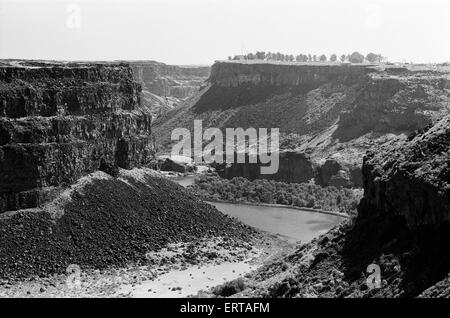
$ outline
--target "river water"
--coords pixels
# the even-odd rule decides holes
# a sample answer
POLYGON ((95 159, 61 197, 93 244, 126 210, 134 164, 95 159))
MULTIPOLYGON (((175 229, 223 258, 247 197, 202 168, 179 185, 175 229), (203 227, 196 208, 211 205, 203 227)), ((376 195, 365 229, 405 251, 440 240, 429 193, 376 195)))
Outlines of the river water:
POLYGON ((265 231, 282 235, 288 241, 292 243, 298 242, 305 243, 310 241, 315 237, 326 232, 344 219, 342 217, 326 214, 308 211, 279 207, 254 206, 242 204, 224 203, 209 202, 223 213, 236 218, 246 224, 265 231))
MULTIPOLYGON (((243 204, 209 202, 223 213, 236 218, 246 224, 268 232, 281 235, 287 239, 290 243, 300 242, 304 243, 308 242, 317 236, 324 233, 342 221, 342 217, 333 215, 283 207, 255 206, 243 204)), ((195 176, 172 177, 172 180, 185 187, 195 182, 195 176)))

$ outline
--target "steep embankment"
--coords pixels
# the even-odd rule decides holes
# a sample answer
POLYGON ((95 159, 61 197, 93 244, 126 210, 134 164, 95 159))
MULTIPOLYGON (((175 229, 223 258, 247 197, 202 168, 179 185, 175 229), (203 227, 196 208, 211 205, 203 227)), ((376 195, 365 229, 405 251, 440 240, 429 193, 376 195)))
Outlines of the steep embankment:
POLYGON ((142 103, 150 108, 153 116, 159 116, 178 106, 187 99, 197 93, 209 75, 210 67, 204 66, 181 66, 169 65, 153 61, 134 61, 129 62, 133 72, 134 79, 138 82, 142 84, 142 103))
POLYGON ((366 65, 317 64, 289 64, 226 62, 217 62, 212 67, 208 85, 184 107, 171 112, 156 121, 154 126, 156 140, 166 148, 170 149, 170 136, 173 129, 179 127, 193 128, 193 119, 203 119, 203 127, 217 127, 223 129, 229 127, 253 127, 280 128, 282 150, 279 174, 259 176, 259 165, 234 165, 222 168, 221 175, 228 177, 239 176, 272 178, 283 181, 305 182, 314 177, 319 184, 327 185, 362 186, 360 167, 363 155, 367 149, 392 138, 392 134, 407 134, 432 122, 447 112, 450 98, 448 73, 436 71, 417 71, 404 68, 385 68, 366 65), (293 156, 292 151, 305 158, 292 163, 288 156, 293 156))
POLYGON ((407 140, 398 140, 385 145, 381 148, 368 154, 364 161, 363 169, 364 177, 364 197, 360 203, 358 216, 352 224, 346 224, 328 233, 310 244, 300 247, 296 252, 279 262, 270 265, 254 277, 257 292, 248 292, 252 295, 341 297, 345 296, 364 297, 379 297, 448 296, 449 284, 450 258, 448 252, 450 241, 450 160, 450 116, 446 116, 434 126, 412 136, 407 140), (366 280, 369 274, 365 274, 368 264, 376 264, 380 266, 381 287, 372 289, 368 288, 366 280))
POLYGON ((182 188, 169 181, 152 176, 148 170, 122 170, 148 165, 153 158, 153 146, 151 140, 151 115, 148 109, 140 105, 140 85, 133 80, 131 68, 124 64, 103 64, 7 61, 1 63, 0 70, 0 281, 4 278, 64 273, 68 265, 73 263, 82 267, 103 268, 110 266, 122 266, 143 260, 147 251, 156 250, 170 242, 187 241, 211 235, 219 235, 238 240, 248 240, 254 231, 221 214, 215 209, 201 202, 182 188))

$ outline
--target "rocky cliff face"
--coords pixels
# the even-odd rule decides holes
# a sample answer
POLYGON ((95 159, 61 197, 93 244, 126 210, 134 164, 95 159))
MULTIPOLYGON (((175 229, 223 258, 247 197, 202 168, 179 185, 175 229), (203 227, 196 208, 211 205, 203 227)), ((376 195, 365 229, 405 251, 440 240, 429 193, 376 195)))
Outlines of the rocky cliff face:
POLYGON ((315 168, 308 157, 301 153, 291 152, 287 151, 279 154, 279 168, 277 172, 273 174, 261 174, 261 163, 237 163, 225 165, 221 165, 215 168, 219 175, 224 178, 231 179, 237 176, 241 176, 250 180, 261 179, 265 179, 296 183, 308 182, 315 177, 315 168))
POLYGON ((249 61, 245 62, 225 61, 223 62, 216 62, 212 67, 209 82, 224 87, 235 87, 247 84, 257 85, 292 86, 304 86, 310 88, 319 86, 326 83, 337 82, 344 84, 352 84, 364 80, 367 74, 374 71, 373 67, 369 65, 351 65, 329 64, 320 63, 314 64, 311 63, 305 64, 280 63, 276 64, 272 63, 256 62, 249 61))
POLYGON ((449 78, 448 74, 407 72, 407 71, 393 76, 386 73, 374 74, 365 81, 354 101, 348 109, 344 110, 341 114, 339 129, 336 131, 336 135, 343 140, 352 139, 371 131, 382 133, 402 131, 410 133, 415 130, 422 128, 446 115, 449 110, 449 100, 447 84, 449 78))
POLYGON ((1 64, 0 74, 0 212, 37 206, 49 196, 54 189, 64 184, 70 184, 85 174, 112 166, 127 168, 144 165, 152 159, 153 149, 150 135, 151 129, 151 113, 140 104, 140 85, 133 80, 131 68, 124 64, 109 64, 10 62, 1 64))
MULTIPOLYGON (((399 68, 364 65, 319 64, 283 64, 284 63, 230 62, 217 62, 213 65, 207 86, 194 98, 182 108, 169 113, 155 122, 155 134, 159 143, 169 149, 171 130, 177 127, 192 128, 193 119, 203 119, 203 127, 217 127, 223 129, 229 127, 280 128, 280 149, 303 153, 310 161, 300 170, 298 166, 288 174, 290 179, 304 180, 305 176, 296 175, 296 171, 302 171, 310 166, 319 167, 314 172, 316 181, 322 185, 362 186, 361 166, 364 153, 371 147, 379 145, 399 135, 407 135, 413 131, 424 127, 448 113, 450 104, 449 73, 421 68, 399 68)), ((233 176, 254 175, 252 165, 234 166, 223 174, 233 178, 233 176)))
POLYGON ((345 223, 312 242, 302 246, 282 260, 274 262, 254 275, 255 284, 247 291, 250 296, 296 297, 448 297, 450 286, 450 257, 448 250, 450 237, 450 114, 436 124, 417 132, 406 138, 398 138, 368 153, 363 164, 364 197, 359 205, 357 217, 349 223, 345 223), (373 289, 370 285, 373 270, 368 271, 368 265, 379 265, 380 284, 373 289), (275 283, 273 275, 278 275, 275 283))
POLYGON ((134 79, 138 82, 142 84, 142 97, 144 105, 148 105, 151 109, 152 113, 156 116, 166 112, 180 105, 185 100, 197 93, 209 75, 210 68, 202 66, 197 67, 193 66, 188 67, 171 65, 152 61, 135 61, 137 62, 129 62, 133 72, 134 79))
POLYGON ((363 169, 365 196, 360 209, 362 217, 372 214, 383 216, 392 215, 403 217, 410 228, 415 228, 425 225, 439 226, 450 223, 450 117, 446 116, 434 126, 426 128, 416 135, 412 135, 408 140, 393 142, 383 146, 380 150, 371 152, 365 157, 363 169))
POLYGON ((318 164, 312 160, 309 156, 301 152, 287 151, 282 151, 279 155, 279 168, 277 172, 273 174, 261 174, 261 167, 268 165, 259 163, 247 163, 242 163, 224 164, 216 165, 216 171, 222 178, 231 179, 237 176, 243 177, 251 180, 260 179, 264 179, 296 183, 304 183, 314 181, 321 185, 326 186, 347 187, 347 188, 363 186, 360 167, 340 162, 334 159, 328 159, 322 164, 318 164))

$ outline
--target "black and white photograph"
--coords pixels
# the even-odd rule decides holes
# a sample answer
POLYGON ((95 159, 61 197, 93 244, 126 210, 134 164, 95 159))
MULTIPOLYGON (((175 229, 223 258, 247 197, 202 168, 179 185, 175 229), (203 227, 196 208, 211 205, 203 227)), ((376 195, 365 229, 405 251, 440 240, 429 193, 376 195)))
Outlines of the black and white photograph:
POLYGON ((0 298, 34 298, 153 298, 152 304, 171 298, 170 311, 214 316, 220 313, 277 313, 276 298, 291 298, 285 303, 294 305, 301 298, 339 298, 338 302, 351 298, 450 298, 450 0, 0 0, 0 298))

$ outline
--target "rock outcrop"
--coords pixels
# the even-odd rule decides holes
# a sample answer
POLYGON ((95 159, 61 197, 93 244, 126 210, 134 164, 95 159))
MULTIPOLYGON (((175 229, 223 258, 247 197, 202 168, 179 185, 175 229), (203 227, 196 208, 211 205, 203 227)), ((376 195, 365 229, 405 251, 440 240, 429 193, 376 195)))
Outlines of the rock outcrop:
POLYGON ((287 151, 283 151, 279 153, 279 168, 277 172, 273 174, 262 174, 260 168, 268 164, 256 163, 248 163, 248 160, 244 163, 221 164, 215 165, 216 170, 221 177, 229 179, 236 177, 243 177, 250 180, 261 179, 275 180, 284 182, 301 183, 314 181, 323 186, 332 186, 349 188, 356 187, 360 188, 363 186, 362 179, 361 168, 352 164, 344 163, 338 160, 330 158, 323 163, 314 162, 309 156, 301 152, 287 151))
POLYGON ((163 171, 175 172, 182 173, 195 172, 196 170, 196 166, 192 164, 190 164, 183 162, 175 161, 169 158, 160 158, 158 164, 160 170, 163 171))
POLYGON ((258 163, 248 163, 248 158, 245 163, 238 163, 217 165, 216 170, 221 177, 231 179, 238 176, 246 178, 250 180, 261 179, 265 179, 288 182, 297 183, 309 182, 311 180, 315 178, 315 168, 312 163, 311 160, 302 153, 299 153, 288 151, 279 154, 279 168, 277 172, 273 174, 261 174, 261 166, 267 166, 267 164, 261 164, 258 159, 258 163))
POLYGON ((381 216, 392 215, 404 218, 409 228, 415 228, 426 225, 437 226, 450 223, 450 115, 441 120, 435 125, 426 129, 405 141, 394 142, 386 145, 380 150, 370 152, 364 160, 363 169, 365 195, 360 208, 361 215, 376 214, 381 216))
POLYGON ((340 187, 362 187, 362 176, 360 167, 352 165, 342 163, 335 159, 330 158, 317 168, 317 179, 319 184, 324 185, 340 187))
POLYGON ((35 207, 50 196, 54 189, 73 182, 84 175, 99 169, 101 165, 109 165, 125 168, 137 167, 147 164, 153 156, 153 146, 151 138, 151 113, 140 104, 140 85, 133 80, 132 71, 126 64, 109 64, 26 62, 11 61, 0 66, 0 212, 35 207))
POLYGON ((404 131, 409 133, 424 127, 446 115, 449 110, 448 106, 449 100, 447 86, 448 76, 438 73, 433 74, 423 73, 405 72, 395 76, 384 74, 373 74, 364 84, 350 107, 341 113, 339 127, 334 135, 344 141, 358 137, 372 131, 382 133, 404 131))

